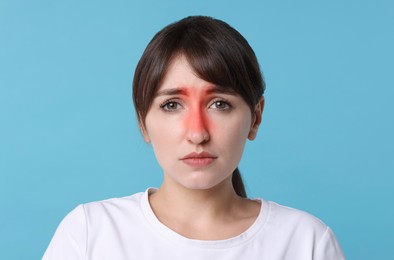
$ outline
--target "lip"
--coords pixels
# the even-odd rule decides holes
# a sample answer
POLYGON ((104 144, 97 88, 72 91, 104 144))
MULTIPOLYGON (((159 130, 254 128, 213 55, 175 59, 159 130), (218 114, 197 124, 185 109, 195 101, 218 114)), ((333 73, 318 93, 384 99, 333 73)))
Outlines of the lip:
POLYGON ((217 156, 215 156, 207 152, 195 153, 197 152, 193 152, 189 154, 188 154, 181 158, 180 159, 181 161, 190 166, 195 167, 205 167, 213 163, 214 160, 217 159, 217 156))

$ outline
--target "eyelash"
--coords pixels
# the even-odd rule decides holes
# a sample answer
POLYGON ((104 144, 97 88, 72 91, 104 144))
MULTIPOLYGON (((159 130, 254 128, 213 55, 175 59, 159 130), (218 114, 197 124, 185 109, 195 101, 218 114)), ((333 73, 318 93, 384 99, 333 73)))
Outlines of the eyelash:
POLYGON ((212 105, 211 103, 210 107, 215 104, 219 103, 219 102, 226 106, 225 108, 216 108, 217 110, 224 111, 230 111, 233 107, 229 101, 225 99, 221 98, 220 98, 213 100, 212 105))
MULTIPOLYGON (((177 110, 178 110, 178 106, 180 106, 182 107, 181 103, 175 100, 171 99, 169 99, 160 104, 160 107, 163 111, 168 112, 173 112, 177 110), (173 108, 167 107, 170 105, 174 105, 177 107, 173 108)), ((214 108, 220 111, 230 111, 233 107, 229 101, 223 98, 216 98, 218 99, 214 99, 209 106, 210 109, 214 104, 218 105, 219 102, 226 106, 225 108, 214 108)))
POLYGON ((175 104, 177 107, 182 105, 178 102, 174 100, 169 99, 171 100, 167 100, 160 104, 160 108, 166 112, 174 112, 177 108, 173 109, 175 108, 168 108, 168 105, 173 104, 175 104))

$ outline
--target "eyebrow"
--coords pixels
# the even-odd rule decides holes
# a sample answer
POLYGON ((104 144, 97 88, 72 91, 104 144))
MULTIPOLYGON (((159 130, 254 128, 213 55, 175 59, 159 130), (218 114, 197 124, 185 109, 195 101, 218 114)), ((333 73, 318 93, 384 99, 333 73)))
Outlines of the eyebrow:
MULTIPOLYGON (((160 96, 183 95, 187 95, 187 89, 183 87, 179 87, 181 88, 174 88, 166 89, 158 91, 157 95, 155 96, 160 96)), ((224 94, 228 94, 235 95, 237 94, 233 89, 216 85, 214 86, 209 88, 206 92, 209 94, 213 93, 224 94)))

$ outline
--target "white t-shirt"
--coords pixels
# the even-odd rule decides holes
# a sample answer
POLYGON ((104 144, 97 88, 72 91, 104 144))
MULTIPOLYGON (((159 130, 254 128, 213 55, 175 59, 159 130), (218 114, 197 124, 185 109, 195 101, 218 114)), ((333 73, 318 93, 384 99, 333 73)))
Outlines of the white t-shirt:
POLYGON ((210 241, 195 240, 184 237, 173 231, 161 223, 154 214, 150 206, 148 198, 149 189, 145 192, 126 197, 112 199, 80 205, 68 214, 60 224, 48 248, 43 257, 44 260, 70 260, 89 259, 96 260, 169 259, 174 260, 178 259, 187 260, 201 259, 218 260, 238 260, 242 259, 251 260, 257 259, 276 260, 282 259, 297 260, 336 260, 345 259, 340 247, 333 233, 326 225, 316 218, 304 212, 279 205, 273 202, 261 200, 262 206, 259 215, 252 226, 240 235, 229 239, 210 241))

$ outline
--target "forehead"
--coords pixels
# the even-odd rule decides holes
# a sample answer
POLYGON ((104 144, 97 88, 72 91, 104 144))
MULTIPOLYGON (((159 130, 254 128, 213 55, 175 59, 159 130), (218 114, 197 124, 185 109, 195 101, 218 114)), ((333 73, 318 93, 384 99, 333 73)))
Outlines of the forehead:
POLYGON ((184 55, 179 55, 172 60, 161 83, 158 88, 156 96, 160 95, 181 94, 186 94, 182 92, 199 91, 203 91, 211 93, 226 93, 236 95, 235 91, 228 87, 221 86, 207 81, 199 77, 190 64, 187 59, 184 55))
POLYGON ((197 86, 204 85, 208 85, 209 83, 198 77, 184 55, 179 55, 172 59, 169 65, 164 77, 160 85, 158 90, 166 88, 179 87, 184 87, 188 85, 193 85, 197 86))

